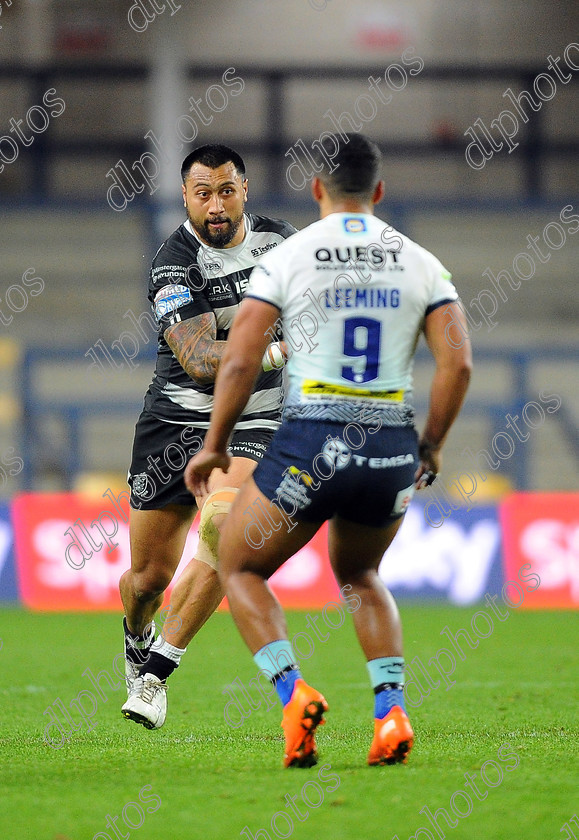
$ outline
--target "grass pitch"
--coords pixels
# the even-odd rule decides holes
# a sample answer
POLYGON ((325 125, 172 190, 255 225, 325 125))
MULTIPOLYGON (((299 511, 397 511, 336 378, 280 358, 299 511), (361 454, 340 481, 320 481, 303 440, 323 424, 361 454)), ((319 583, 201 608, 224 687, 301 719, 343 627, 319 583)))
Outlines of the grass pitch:
MULTIPOLYGON (((514 612, 457 665, 452 688, 438 687, 410 715, 417 737, 407 766, 371 768, 364 765, 371 738, 373 702, 365 667, 349 619, 324 642, 316 641, 314 654, 303 665, 304 676, 325 694, 331 709, 318 735, 319 765, 309 770, 282 770, 283 742, 278 705, 266 711, 265 702, 236 730, 224 721, 225 686, 237 678, 246 686, 256 670, 227 613, 217 614, 200 633, 170 681, 168 723, 153 733, 120 717, 125 688, 112 690, 103 679, 92 732, 81 718, 75 699, 90 707, 89 691, 96 692, 85 671, 110 673, 123 636, 119 615, 37 614, 7 608, 0 611, 1 718, 0 745, 0 837, 4 840, 94 840, 137 835, 142 840, 216 840, 242 838, 292 837, 298 840, 342 840, 429 838, 502 840, 558 838, 562 827, 579 809, 579 704, 577 682, 579 627, 576 613, 514 612), (60 749, 51 748, 43 738, 49 718, 42 713, 60 699, 80 727, 60 749), (428 818, 428 811, 438 819, 438 833, 428 818), (477 793, 466 783, 473 778, 477 793)), ((418 656, 435 679, 437 672, 426 664, 449 639, 439 635, 443 627, 470 628, 471 610, 402 604, 407 662, 418 656)), ((305 614, 289 613, 290 637, 307 627, 305 614)))

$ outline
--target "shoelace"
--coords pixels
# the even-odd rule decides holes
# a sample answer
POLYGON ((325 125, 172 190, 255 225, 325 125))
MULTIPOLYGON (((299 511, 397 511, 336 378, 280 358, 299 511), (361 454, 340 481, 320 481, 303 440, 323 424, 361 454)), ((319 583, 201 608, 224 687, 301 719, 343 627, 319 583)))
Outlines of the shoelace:
POLYGON ((167 690, 167 685, 164 683, 159 683, 140 677, 135 681, 135 693, 138 693, 141 698, 148 703, 152 703, 155 696, 156 691, 161 690, 167 690))

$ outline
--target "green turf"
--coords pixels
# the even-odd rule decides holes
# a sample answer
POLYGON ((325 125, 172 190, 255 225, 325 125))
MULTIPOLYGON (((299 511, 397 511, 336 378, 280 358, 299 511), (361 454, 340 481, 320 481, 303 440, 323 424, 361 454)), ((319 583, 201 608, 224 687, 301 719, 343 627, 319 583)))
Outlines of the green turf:
MULTIPOLYGON (((317 641, 313 655, 304 665, 304 676, 325 694, 331 706, 326 725, 319 730, 320 765, 309 770, 283 770, 279 706, 258 709, 236 730, 224 720, 225 686, 238 676, 246 685, 256 672, 227 614, 217 614, 198 636, 170 683, 168 723, 152 734, 121 717, 122 695, 103 684, 107 700, 100 699, 92 733, 84 726, 59 750, 44 742, 45 710, 59 697, 66 706, 84 689, 93 690, 84 669, 110 671, 121 641, 120 618, 114 615, 41 615, 6 609, 0 611, 1 716, 0 833, 2 840, 76 840, 137 835, 142 840, 216 840, 253 836, 261 828, 260 840, 290 835, 290 823, 279 815, 272 831, 271 819, 278 811, 290 815, 294 840, 363 840, 370 838, 409 840, 421 826, 429 826, 433 837, 497 840, 520 838, 543 840, 560 837, 561 826, 579 810, 577 659, 579 632, 576 613, 514 612, 457 665, 452 688, 438 687, 410 714, 417 738, 408 766, 369 768, 364 764, 371 737, 373 703, 366 672, 349 620, 324 643, 317 641), (465 771, 480 777, 480 766, 492 759, 503 769, 502 782, 493 788, 477 780, 483 802, 470 792, 473 803, 470 815, 457 819, 449 808, 452 794, 465 788, 465 771), (148 784, 143 796, 159 796, 162 803, 154 813, 146 813, 142 828, 125 827, 121 810, 148 784), (443 807, 458 824, 451 828, 441 816, 439 834, 430 826, 423 806, 434 812, 443 807), (283 801, 286 794, 297 796, 302 822, 283 801), (106 815, 118 816, 118 834, 106 826, 106 815), (503 762, 496 755, 508 742, 503 762)), ((468 628, 474 610, 402 605, 407 662, 418 656, 424 664, 449 640, 439 634, 443 627, 468 628)), ((289 614, 290 635, 306 629, 304 614, 289 614)), ((459 794, 454 805, 465 814, 469 803, 459 794)), ((139 811, 129 806, 128 819, 138 825, 139 811)), ((487 764, 489 782, 497 783, 496 769, 487 764)), ((158 800, 144 803, 153 810, 158 800)))

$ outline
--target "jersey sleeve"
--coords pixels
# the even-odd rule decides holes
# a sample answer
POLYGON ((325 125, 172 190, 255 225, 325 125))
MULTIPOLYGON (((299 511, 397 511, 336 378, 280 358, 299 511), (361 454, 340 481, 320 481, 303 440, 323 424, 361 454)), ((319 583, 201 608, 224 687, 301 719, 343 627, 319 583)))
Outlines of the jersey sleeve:
POLYGON ((280 268, 274 265, 272 260, 264 259, 254 267, 249 279, 249 283, 244 296, 246 298, 252 298, 264 301, 273 305, 281 310, 284 302, 283 287, 281 272, 280 268))
POLYGON ((275 233, 286 239, 296 233, 297 229, 290 223, 285 220, 271 218, 250 213, 248 213, 252 230, 258 232, 266 231, 271 233, 275 233))
POLYGON ((456 301, 458 298, 458 293, 452 281, 452 275, 442 264, 438 259, 429 253, 430 261, 430 295, 427 305, 425 315, 429 314, 436 309, 443 305, 456 301))
POLYGON ((212 311, 210 304, 204 292, 207 281, 197 263, 185 254, 181 254, 175 249, 162 247, 153 260, 150 276, 149 297, 161 334, 170 326, 178 322, 212 311))
POLYGON ((298 232, 296 228, 290 223, 286 221, 280 221, 281 229, 280 231, 284 238, 288 238, 298 232))

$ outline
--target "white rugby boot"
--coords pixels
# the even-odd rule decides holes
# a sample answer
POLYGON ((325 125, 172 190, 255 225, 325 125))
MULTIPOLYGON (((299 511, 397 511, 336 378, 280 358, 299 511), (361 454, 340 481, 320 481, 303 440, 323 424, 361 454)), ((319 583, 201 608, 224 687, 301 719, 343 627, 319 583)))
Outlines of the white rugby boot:
POLYGON ((167 684, 151 673, 136 677, 130 690, 128 698, 121 710, 124 717, 142 725, 149 730, 161 728, 165 721, 167 709, 167 700, 166 696, 167 684))

